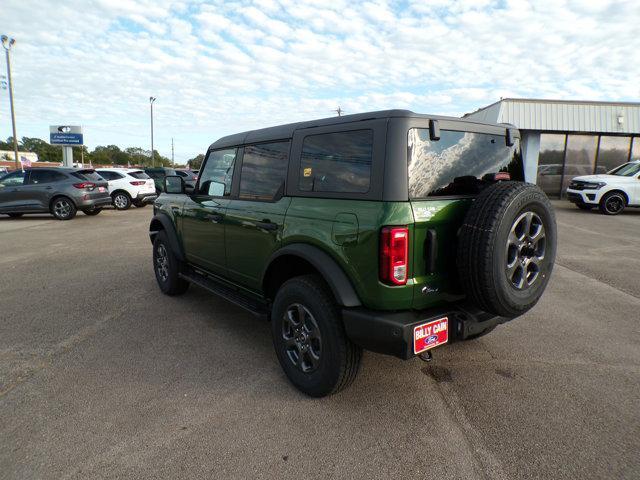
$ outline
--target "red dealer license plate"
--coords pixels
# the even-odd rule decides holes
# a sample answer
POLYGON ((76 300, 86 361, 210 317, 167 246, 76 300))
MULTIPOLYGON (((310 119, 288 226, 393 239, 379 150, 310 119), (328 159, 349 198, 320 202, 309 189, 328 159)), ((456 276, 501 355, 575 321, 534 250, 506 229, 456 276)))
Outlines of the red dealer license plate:
POLYGON ((418 354, 448 342, 448 318, 446 317, 440 319, 423 324, 414 327, 414 353, 418 354))

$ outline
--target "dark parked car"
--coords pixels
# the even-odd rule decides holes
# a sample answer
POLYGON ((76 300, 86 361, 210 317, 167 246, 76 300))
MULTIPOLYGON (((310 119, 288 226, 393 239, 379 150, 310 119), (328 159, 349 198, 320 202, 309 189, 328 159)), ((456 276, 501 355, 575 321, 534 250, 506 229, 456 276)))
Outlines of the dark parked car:
POLYGON ((176 169, 176 174, 181 177, 182 177, 186 185, 194 189, 197 181, 198 177, 197 173, 187 169, 176 169))
POLYGON ((300 390, 315 397, 337 392, 356 378, 363 349, 407 359, 417 355, 429 361, 431 349, 449 343, 477 338, 531 309, 543 294, 552 272, 556 249, 556 225, 553 210, 545 194, 536 186, 525 182, 518 130, 508 126, 394 110, 330 118, 240 133, 219 139, 210 146, 194 192, 187 192, 181 177, 166 177, 166 193, 156 200, 150 228, 155 276, 162 292, 169 295, 183 294, 191 283, 222 296, 244 308, 270 318, 272 338, 278 360, 290 381, 300 390))
POLYGON ((18 170, 3 176, 0 180, 0 213, 15 217, 30 213, 50 213, 59 220, 69 220, 76 215, 78 209, 89 215, 97 215, 103 207, 111 204, 111 197, 109 196, 107 182, 92 169, 56 168, 30 168, 23 171, 18 170))
POLYGON ((173 168, 157 167, 158 168, 145 168, 144 172, 151 178, 154 180, 156 191, 158 195, 164 191, 164 181, 165 177, 170 175, 172 176, 176 176, 176 172, 173 168))

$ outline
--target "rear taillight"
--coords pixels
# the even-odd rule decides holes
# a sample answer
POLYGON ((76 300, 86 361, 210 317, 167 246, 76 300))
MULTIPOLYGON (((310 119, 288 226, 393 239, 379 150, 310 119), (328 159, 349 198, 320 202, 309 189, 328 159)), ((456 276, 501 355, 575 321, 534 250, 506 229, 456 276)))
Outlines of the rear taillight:
POLYGON ((131 181, 130 184, 135 186, 139 186, 147 184, 146 183, 146 181, 131 181))
POLYGON ((408 256, 409 234, 408 227, 385 227, 381 229, 380 246, 380 268, 379 275, 382 282, 392 285, 406 285, 408 277, 408 256))
POLYGON ((74 187, 80 189, 84 189, 86 188, 92 190, 96 187, 96 184, 95 184, 91 182, 80 182, 82 183, 77 183, 73 184, 74 187))

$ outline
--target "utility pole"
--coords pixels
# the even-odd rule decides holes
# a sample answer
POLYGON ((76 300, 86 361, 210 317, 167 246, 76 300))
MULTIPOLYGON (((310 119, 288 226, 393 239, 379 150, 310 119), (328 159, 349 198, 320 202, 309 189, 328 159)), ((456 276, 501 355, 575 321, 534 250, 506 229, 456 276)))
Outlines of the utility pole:
POLYGON ((171 161, 172 167, 175 168, 174 153, 174 140, 172 137, 172 141, 171 152, 172 152, 171 161))
POLYGON ((6 53, 7 73, 9 93, 13 135, 13 142, 15 161, 15 165, 16 171, 19 167, 18 150, 18 142, 17 138, 13 94, 13 88, 11 72, 10 55, 10 51, 16 41, 12 38, 10 38, 6 35, 2 35, 0 38, 2 42, 2 45, 6 53))
POLYGON ((151 155, 152 167, 156 166, 155 165, 154 158, 154 137, 153 116, 153 104, 156 99, 155 97, 149 97, 150 105, 151 130, 151 155))

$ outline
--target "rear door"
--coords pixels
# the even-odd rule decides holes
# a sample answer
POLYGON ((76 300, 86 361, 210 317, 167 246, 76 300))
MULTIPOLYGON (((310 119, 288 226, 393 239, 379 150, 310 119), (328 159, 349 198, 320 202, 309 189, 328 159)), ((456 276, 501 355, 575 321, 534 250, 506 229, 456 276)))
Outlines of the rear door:
POLYGON ((261 289, 262 274, 270 257, 280 245, 286 211, 291 201, 290 197, 283 197, 289 157, 290 141, 286 140, 245 146, 243 150, 237 198, 233 198, 229 203, 226 213, 225 224, 225 238, 227 269, 229 277, 246 287, 257 291, 261 289))
POLYGON ((498 178, 524 181, 524 175, 518 142, 512 147, 506 146, 505 136, 498 133, 505 130, 492 127, 491 131, 483 132, 481 126, 476 131, 441 130, 439 140, 430 140, 429 128, 410 128, 408 134, 408 190, 414 216, 414 275, 415 281, 413 308, 423 308, 440 301, 452 300, 462 294, 458 286, 456 260, 457 254, 457 235, 467 211, 475 196, 498 178))
POLYGON ((202 169, 200 178, 195 190, 184 203, 179 227, 182 233, 183 245, 186 257, 189 262, 217 275, 225 275, 227 271, 225 247, 225 216, 230 197, 238 148, 227 148, 209 152, 202 169))
POLYGON ((25 202, 29 202, 32 208, 45 211, 49 210, 49 204, 54 195, 59 189, 60 183, 70 180, 64 173, 51 169, 32 169, 25 185, 22 190, 21 195, 25 202))

